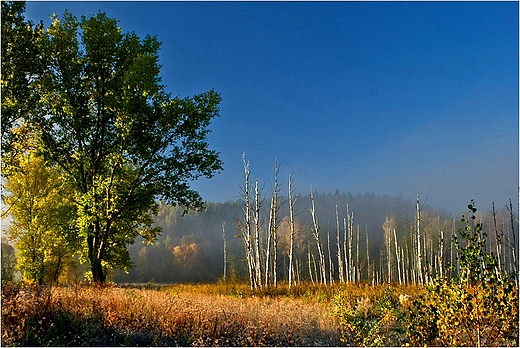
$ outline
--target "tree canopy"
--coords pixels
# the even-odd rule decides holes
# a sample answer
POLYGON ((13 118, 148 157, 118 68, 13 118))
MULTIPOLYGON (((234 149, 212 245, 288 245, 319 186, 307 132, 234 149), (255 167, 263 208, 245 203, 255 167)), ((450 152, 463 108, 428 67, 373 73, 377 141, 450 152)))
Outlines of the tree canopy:
MULTIPOLYGON (((160 43, 156 37, 148 36, 141 40, 134 32, 123 33, 116 19, 110 18, 103 12, 79 19, 66 11, 61 19, 54 15, 52 25, 38 33, 38 40, 32 41, 40 69, 27 82, 29 95, 19 93, 4 82, 4 72, 2 72, 2 96, 5 88, 17 100, 37 100, 32 107, 22 113, 20 119, 38 131, 38 145, 46 165, 56 169, 71 188, 76 211, 75 224, 82 242, 81 252, 84 260, 90 263, 93 280, 103 282, 111 268, 127 268, 131 266, 127 245, 133 243, 138 234, 151 243, 158 235, 161 229, 153 226, 153 216, 157 209, 158 199, 190 209, 202 208, 203 201, 199 193, 190 187, 190 182, 202 176, 209 178, 222 169, 222 163, 216 151, 210 148, 207 137, 211 120, 219 115, 220 95, 213 90, 191 97, 172 97, 161 83, 159 59, 160 43)), ((19 16, 6 17, 6 27, 28 27, 19 16)), ((19 6, 13 3, 2 4, 2 18, 5 8, 19 6)), ((5 53, 15 57, 19 52, 14 52, 16 45, 5 53)), ((13 59, 15 65, 23 62, 13 59)), ((15 40, 8 36, 4 40, 15 40)))

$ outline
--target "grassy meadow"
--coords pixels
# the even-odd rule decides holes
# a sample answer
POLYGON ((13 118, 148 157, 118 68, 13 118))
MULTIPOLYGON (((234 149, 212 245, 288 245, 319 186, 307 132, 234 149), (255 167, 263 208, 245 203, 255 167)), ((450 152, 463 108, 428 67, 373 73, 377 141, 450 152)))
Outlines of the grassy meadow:
POLYGON ((463 289, 444 289, 432 287, 349 284, 323 285, 305 284, 288 288, 287 284, 251 291, 247 284, 229 283, 200 285, 142 286, 82 286, 35 288, 7 282, 2 288, 2 346, 262 346, 404 346, 445 345, 518 346, 518 289, 514 286, 489 294, 483 288, 471 295, 463 289), (455 296, 465 301, 464 307, 455 302, 455 296), (450 320, 458 320, 457 333, 450 320), (482 314, 474 318, 475 309, 482 314))

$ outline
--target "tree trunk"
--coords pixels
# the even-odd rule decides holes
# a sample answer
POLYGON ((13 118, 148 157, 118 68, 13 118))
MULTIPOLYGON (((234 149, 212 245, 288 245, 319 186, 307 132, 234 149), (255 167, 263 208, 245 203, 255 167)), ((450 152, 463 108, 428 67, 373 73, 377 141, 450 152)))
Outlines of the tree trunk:
POLYGON ((243 154, 244 176, 244 187, 242 193, 245 203, 244 201, 245 206, 243 211, 245 216, 243 224, 239 223, 239 227, 244 241, 246 261, 248 268, 251 289, 255 289, 254 262, 252 249, 251 230, 251 211, 252 209, 250 200, 249 189, 249 178, 250 174, 249 163, 246 159, 245 154, 243 154))
POLYGON ((312 203, 311 213, 313 221, 313 232, 316 242, 317 245, 320 263, 320 269, 321 273, 322 281, 325 285, 327 283, 326 270, 324 253, 322 249, 322 247, 319 236, 319 227, 315 212, 315 203, 313 194, 312 190, 312 186, 310 190, 311 194, 311 205, 312 203))
POLYGON ((369 246, 369 242, 368 229, 366 225, 366 249, 367 267, 367 282, 370 281, 370 259, 369 246))
POLYGON ((360 234, 360 227, 361 226, 357 225, 356 248, 356 264, 355 268, 356 272, 356 281, 359 282, 360 280, 360 265, 359 260, 360 262, 359 253, 360 234))
POLYGON ((397 260, 397 266, 398 278, 399 284, 402 284, 401 267, 400 259, 400 255, 398 247, 398 243, 396 233, 396 228, 394 227, 393 231, 395 247, 395 252, 397 260))
POLYGON ((329 272, 329 281, 331 284, 334 283, 334 268, 331 255, 330 242, 330 229, 328 229, 327 232, 327 244, 328 254, 329 272))
POLYGON ((292 177, 293 176, 289 175, 288 189, 289 199, 289 216, 290 220, 289 222, 290 234, 289 257, 289 287, 293 286, 292 285, 293 279, 293 259, 294 239, 295 235, 294 214, 294 201, 292 189, 292 177))
POLYGON ((256 280, 255 282, 258 287, 261 287, 262 283, 261 269, 260 240, 260 206, 258 180, 255 180, 255 198, 254 221, 255 228, 254 239, 255 269, 255 274, 256 280))
POLYGON ((222 228, 221 234, 223 239, 223 264, 224 262, 223 271, 223 280, 226 281, 227 275, 227 251, 226 242, 225 225, 225 221, 223 221, 222 224, 221 228, 222 228))
POLYGON ((336 217, 336 226, 337 248, 337 253, 339 280, 341 283, 345 283, 345 278, 343 262, 342 256, 340 230, 339 216, 338 205, 338 197, 336 193, 335 211, 336 217))
POLYGON ((416 204, 416 234, 417 252, 417 273, 419 278, 419 282, 420 284, 424 284, 423 270, 422 259, 421 238, 420 227, 420 214, 419 195, 417 195, 416 204))
POLYGON ((312 284, 316 284, 315 283, 313 276, 312 266, 311 257, 310 245, 308 243, 308 260, 309 272, 309 276, 311 280, 312 284))

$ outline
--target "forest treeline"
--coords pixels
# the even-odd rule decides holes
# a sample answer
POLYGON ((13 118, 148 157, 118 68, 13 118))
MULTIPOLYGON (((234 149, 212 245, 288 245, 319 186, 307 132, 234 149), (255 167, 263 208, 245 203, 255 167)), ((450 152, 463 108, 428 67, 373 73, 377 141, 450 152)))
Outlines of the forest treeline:
MULTIPOLYGON (((425 206, 420 206, 420 232, 424 280, 414 270, 417 226, 417 202, 401 197, 392 197, 387 195, 340 193, 313 193, 316 218, 319 224, 319 238, 324 260, 325 276, 320 270, 320 257, 313 231, 313 219, 310 211, 312 204, 310 195, 298 195, 294 207, 295 232, 293 250, 293 283, 308 281, 316 282, 359 281, 376 283, 391 282, 423 282, 436 273, 452 276, 456 270, 458 257, 453 239, 464 226, 459 217, 433 210, 425 206), (338 220, 340 238, 338 247, 338 220), (344 268, 343 276, 340 271, 340 265, 344 268), (339 213, 336 219, 336 205, 339 213)), ((207 203, 204 211, 190 212, 183 216, 184 208, 160 203, 155 221, 164 231, 154 244, 143 244, 139 237, 129 249, 134 266, 127 274, 120 272, 114 274, 114 281, 131 283, 212 282, 226 278, 244 281, 249 281, 247 253, 239 226, 244 220, 244 199, 222 203, 207 203), (226 247, 226 256, 224 256, 224 236, 226 247)), ((518 244, 518 236, 512 234, 518 231, 517 221, 512 219, 505 203, 493 213, 493 208, 479 211, 476 216, 482 222, 487 232, 487 251, 500 255, 500 266, 504 274, 514 273, 516 257, 515 248, 518 244)), ((278 230, 276 275, 278 281, 289 281, 290 237, 289 204, 285 202, 279 211, 281 218, 278 230)), ((269 202, 264 198, 261 203, 259 242, 262 283, 266 283, 267 231, 269 220, 269 202)), ((271 246, 270 268, 272 273, 274 251, 271 246)))

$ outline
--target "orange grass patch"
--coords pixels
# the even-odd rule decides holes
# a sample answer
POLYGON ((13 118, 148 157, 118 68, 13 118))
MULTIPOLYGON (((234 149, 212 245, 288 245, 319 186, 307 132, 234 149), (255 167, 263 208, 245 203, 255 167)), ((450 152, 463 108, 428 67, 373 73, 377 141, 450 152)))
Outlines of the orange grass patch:
POLYGON ((240 297, 217 294, 198 293, 191 291, 162 291, 112 287, 51 288, 40 292, 14 286, 10 289, 2 289, 2 345, 133 345, 172 346, 179 345, 210 346, 243 346, 338 345, 340 336, 329 315, 330 308, 328 303, 313 302, 302 298, 280 297, 240 297))

